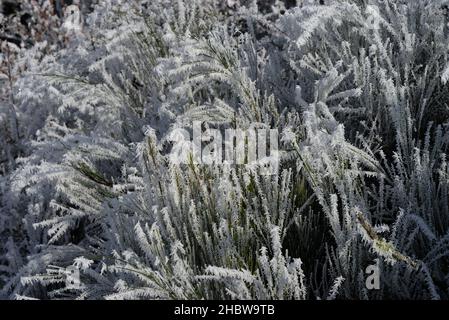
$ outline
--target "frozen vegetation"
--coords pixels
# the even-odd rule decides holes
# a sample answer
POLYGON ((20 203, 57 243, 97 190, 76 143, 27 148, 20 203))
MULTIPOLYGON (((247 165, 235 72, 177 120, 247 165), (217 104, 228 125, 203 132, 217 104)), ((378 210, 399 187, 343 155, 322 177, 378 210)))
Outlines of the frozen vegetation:
POLYGON ((449 71, 449 1, 437 0, 288 0, 105 0, 99 1, 3 0, 0 26, 0 299, 449 299, 449 71), (202 130, 217 128, 275 128, 279 134, 279 169, 273 174, 264 174, 260 166, 197 163, 189 153, 184 164, 173 162, 173 132, 191 129, 193 121, 202 121, 202 130), (379 275, 378 289, 367 286, 367 268, 374 265, 379 275), (79 284, 68 286, 66 269, 79 271, 79 284))

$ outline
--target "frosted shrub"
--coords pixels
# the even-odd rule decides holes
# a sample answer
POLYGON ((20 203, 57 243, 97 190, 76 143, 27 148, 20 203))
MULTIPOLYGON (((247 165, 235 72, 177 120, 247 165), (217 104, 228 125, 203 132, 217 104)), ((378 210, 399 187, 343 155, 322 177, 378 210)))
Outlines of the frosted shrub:
POLYGON ((2 50, 0 121, 0 139, 0 297, 11 299, 372 299, 448 299, 447 278, 449 220, 447 148, 448 144, 448 35, 446 1, 407 0, 331 1, 298 1, 296 7, 278 0, 263 4, 256 1, 161 0, 157 1, 100 1, 90 13, 83 11, 83 26, 63 39, 64 44, 49 51, 44 44, 22 49, 5 44, 17 52, 12 63, 2 50), (195 122, 202 133, 275 128, 279 134, 278 149, 279 169, 267 175, 260 166, 230 165, 221 161, 198 163, 187 143, 175 140, 177 132, 191 132, 195 122), (367 287, 367 267, 374 265, 380 270, 379 290, 367 287), (66 270, 79 270, 79 286, 67 286, 66 270), (173 154, 183 150, 184 161, 173 161, 173 154), (7 65, 18 71, 12 77, 7 65))

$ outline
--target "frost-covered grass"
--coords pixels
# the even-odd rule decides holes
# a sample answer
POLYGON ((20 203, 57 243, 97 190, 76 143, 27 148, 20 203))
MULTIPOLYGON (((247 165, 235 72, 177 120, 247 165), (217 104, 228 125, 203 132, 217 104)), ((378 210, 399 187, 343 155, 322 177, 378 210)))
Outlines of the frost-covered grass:
POLYGON ((7 299, 29 298, 112 299, 449 299, 449 170, 447 160, 449 137, 448 0, 370 0, 300 1, 295 5, 277 1, 165 0, 149 1, 101 0, 90 14, 84 13, 82 29, 69 29, 22 49, 3 43, 0 66, 0 297, 7 299), (175 129, 190 129, 193 121, 201 121, 211 128, 277 128, 280 134, 280 168, 276 175, 264 175, 258 167, 196 164, 193 158, 181 166, 170 161, 170 138, 175 129), (73 265, 80 270, 81 287, 67 288, 63 270, 73 265), (366 268, 375 263, 379 269, 380 287, 372 291, 366 285, 366 268), (6 53, 15 49, 10 60, 6 53))

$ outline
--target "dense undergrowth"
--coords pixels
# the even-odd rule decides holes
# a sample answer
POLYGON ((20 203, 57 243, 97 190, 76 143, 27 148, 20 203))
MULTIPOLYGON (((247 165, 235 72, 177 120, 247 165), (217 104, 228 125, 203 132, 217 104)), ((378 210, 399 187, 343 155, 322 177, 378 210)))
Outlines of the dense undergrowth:
POLYGON ((4 42, 1 55, 0 154, 0 297, 7 299, 40 298, 125 299, 449 299, 449 170, 447 160, 449 137, 449 108, 448 13, 447 0, 401 0, 265 1, 173 0, 143 1, 107 0, 97 3, 91 13, 84 13, 83 29, 40 38, 26 47, 4 42), (264 175, 259 167, 172 163, 170 156, 172 133, 199 120, 211 127, 231 126, 246 129, 254 126, 276 128, 280 134, 280 166, 278 174, 264 175), (81 272, 81 287, 67 288, 62 269, 75 265, 81 272), (365 269, 375 263, 380 271, 380 289, 368 290, 365 269))

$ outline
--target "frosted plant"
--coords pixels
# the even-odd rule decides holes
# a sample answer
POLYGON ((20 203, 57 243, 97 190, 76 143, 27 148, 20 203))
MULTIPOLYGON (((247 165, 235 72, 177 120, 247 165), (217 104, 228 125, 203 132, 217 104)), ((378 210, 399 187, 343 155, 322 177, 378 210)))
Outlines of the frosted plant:
MULTIPOLYGON (((417 233, 423 233, 430 247, 436 236, 431 229, 432 222, 425 222, 441 216, 439 195, 432 201, 432 187, 440 183, 429 182, 435 175, 440 177, 440 163, 445 166, 444 128, 429 124, 433 110, 442 110, 440 104, 432 102, 435 97, 446 96, 440 81, 447 54, 443 44, 446 40, 435 40, 428 45, 427 38, 445 39, 447 32, 444 27, 446 18, 442 10, 443 2, 426 2, 390 1, 379 3, 375 1, 360 5, 342 1, 323 7, 306 7, 285 15, 281 20, 281 26, 295 41, 289 49, 290 63, 299 75, 308 74, 316 76, 325 87, 307 91, 301 89, 299 101, 306 110, 305 115, 306 139, 299 153, 308 169, 310 182, 318 192, 318 197, 323 194, 322 204, 341 249, 335 257, 346 269, 348 261, 342 261, 342 254, 350 254, 352 260, 360 256, 358 246, 353 234, 356 223, 352 212, 362 212, 378 223, 395 219, 399 212, 408 211, 415 228, 411 236, 413 240, 417 233), (421 161, 427 161, 428 147, 434 133, 435 149, 431 152, 434 165, 426 166, 429 178, 422 177, 421 161), (400 190, 410 190, 411 185, 419 185, 427 200, 422 199, 418 194, 398 197, 400 190), (343 123, 350 127, 349 136, 354 141, 347 145, 342 125, 336 122, 342 114, 351 115, 343 123), (434 28, 419 28, 426 20, 425 16, 439 13, 434 28), (310 23, 294 28, 304 13, 311 16, 310 23), (329 99, 329 94, 340 86, 347 90, 333 95, 339 100, 329 99), (379 184, 383 190, 376 190, 373 201, 383 208, 373 207, 372 190, 379 184), (342 31, 337 34, 328 32, 327 25, 342 31), (338 208, 338 201, 343 201, 343 217, 338 208), (344 31, 353 26, 359 30, 355 33, 344 31), (314 46, 321 49, 312 53, 306 52, 314 46), (339 78, 336 71, 343 66, 344 70, 339 78), (359 144, 365 151, 352 147, 353 143, 359 144), (425 202, 429 205, 424 212, 420 208, 425 202), (307 102, 313 99, 314 103, 307 107, 307 102), (316 150, 316 156, 311 156, 311 150, 316 150), (415 175, 421 177, 413 183, 415 175), (422 212, 417 217, 413 212, 422 212), (392 192, 385 193, 385 187, 392 192), (297 60, 298 54, 304 57, 297 60)), ((377 253, 395 265, 391 278, 396 278, 393 284, 399 286, 398 276, 406 268, 412 267, 405 274, 407 285, 420 280, 423 291, 412 293, 404 288, 397 291, 399 297, 427 297, 438 298, 442 289, 437 290, 430 279, 427 265, 422 265, 412 282, 410 274, 419 265, 403 252, 408 250, 397 243, 381 239, 361 214, 362 235, 377 253), (403 261, 400 268, 396 261, 403 261)), ((427 251, 415 247, 414 255, 427 251)), ((357 286, 358 279, 345 282, 357 286)), ((444 222, 438 226, 445 230, 447 226, 444 222)), ((359 294, 363 297, 367 294, 362 288, 359 294)), ((384 270, 384 278, 389 279, 388 271, 384 270)), ((364 265, 362 260, 355 265, 364 265)), ((442 120, 435 118, 436 123, 442 120)))
POLYGON ((65 9, 69 19, 64 24, 62 6, 24 6, 28 12, 53 12, 46 22, 66 27, 37 35, 30 46, 7 40, 0 54, 0 297, 12 299, 362 299, 447 299, 449 225, 448 180, 448 56, 447 1, 408 0, 326 1, 244 1, 174 0, 140 1, 100 1, 87 11, 87 2, 75 3, 82 15, 72 6, 65 9), (173 162, 173 153, 186 146, 172 143, 175 132, 191 129, 194 121, 202 122, 202 130, 237 128, 276 128, 280 134, 279 173, 265 176, 259 167, 196 163, 192 154, 183 152, 186 163, 173 162), (366 285, 366 269, 375 263, 380 272, 380 290, 370 290, 366 285), (66 270, 79 270, 80 286, 67 286, 66 270))

